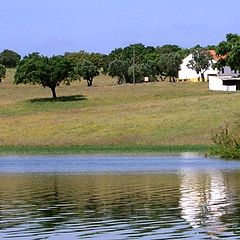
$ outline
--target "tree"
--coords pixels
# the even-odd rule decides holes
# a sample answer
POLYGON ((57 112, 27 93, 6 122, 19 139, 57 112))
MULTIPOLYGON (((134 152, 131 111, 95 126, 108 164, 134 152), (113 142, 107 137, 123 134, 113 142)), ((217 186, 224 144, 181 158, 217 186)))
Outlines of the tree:
POLYGON ((196 71, 197 73, 201 73, 200 74, 202 81, 204 81, 204 72, 207 71, 212 64, 212 58, 208 51, 208 50, 205 49, 200 47, 197 47, 193 50, 192 55, 192 60, 189 61, 188 68, 189 68, 196 71))
POLYGON ((220 42, 217 47, 216 50, 216 51, 220 58, 216 65, 219 68, 226 66, 228 66, 233 70, 240 72, 240 35, 230 33, 226 35, 226 41, 220 42))
POLYGON ((62 56, 54 56, 50 58, 43 56, 41 56, 37 53, 32 53, 25 57, 21 60, 18 66, 14 77, 15 79, 15 84, 21 84, 19 83, 30 84, 38 84, 51 89, 52 94, 53 98, 56 98, 56 87, 60 85, 60 83, 64 81, 69 84, 70 80, 70 77, 72 73, 73 69, 73 64, 68 60, 62 56))
POLYGON ((129 76, 131 76, 131 83, 133 83, 133 74, 134 72, 135 80, 136 83, 143 82, 144 76, 144 64, 135 64, 134 66, 132 65, 129 67, 128 72, 129 76))
POLYGON ((182 62, 182 58, 180 54, 176 52, 174 52, 167 55, 166 64, 166 76, 168 76, 170 80, 171 81, 175 82, 175 78, 179 77, 178 76, 178 71, 180 70, 180 66, 182 62))
POLYGON ((161 80, 165 80, 168 76, 171 80, 171 81, 175 81, 175 78, 178 77, 178 71, 183 58, 184 59, 189 53, 189 49, 184 49, 176 45, 164 45, 160 47, 156 47, 154 52, 146 54, 145 57, 147 65, 148 65, 149 61, 153 61, 152 64, 151 71, 152 79, 154 75, 157 80, 156 76, 160 76, 161 80))
POLYGON ((157 79, 157 77, 160 73, 159 68, 157 62, 156 62, 153 60, 148 60, 143 64, 142 65, 142 71, 143 77, 149 77, 149 80, 152 81, 156 81, 157 79))
POLYGON ((4 65, 0 64, 0 83, 2 79, 5 78, 6 72, 6 67, 5 69, 4 65))
POLYGON ((81 77, 85 80, 87 80, 87 84, 89 87, 93 85, 92 84, 94 77, 99 75, 99 72, 97 66, 95 66, 92 62, 87 60, 83 60, 83 61, 77 64, 75 68, 75 76, 77 77, 81 77))
POLYGON ((0 64, 4 65, 5 67, 10 68, 16 67, 19 62, 21 58, 21 56, 17 53, 11 50, 6 49, 1 53, 0 54, 0 64))
POLYGON ((90 53, 86 52, 83 50, 82 50, 78 52, 69 53, 71 52, 67 52, 63 55, 67 58, 71 60, 77 64, 80 62, 85 61, 83 60, 91 61, 98 69, 102 69, 106 68, 107 63, 106 62, 106 55, 98 53, 90 53))
POLYGON ((128 71, 128 70, 130 66, 126 61, 116 59, 111 62, 110 63, 108 69, 108 74, 112 77, 117 77, 118 79, 118 84, 126 83, 130 82, 130 77, 128 71))
POLYGON ((169 54, 174 52, 178 52, 178 51, 182 50, 181 47, 177 46, 179 45, 174 45, 166 44, 168 45, 164 45, 160 47, 159 46, 155 48, 157 49, 155 50, 156 52, 157 53, 161 55, 165 54, 169 54))
POLYGON ((159 56, 158 64, 158 68, 160 73, 166 77, 169 77, 169 81, 171 81, 175 82, 175 78, 179 77, 178 76, 178 72, 180 68, 180 66, 182 62, 182 56, 177 52, 172 52, 164 54, 163 54, 159 56))
POLYGON ((138 64, 143 64, 146 59, 146 57, 145 56, 149 54, 154 53, 155 50, 154 47, 146 46, 142 45, 144 44, 138 43, 140 44, 132 44, 124 48, 118 48, 114 50, 108 55, 109 63, 115 60, 121 60, 127 62, 129 65, 130 66, 132 65, 133 57, 133 48, 135 52, 135 63, 138 64))

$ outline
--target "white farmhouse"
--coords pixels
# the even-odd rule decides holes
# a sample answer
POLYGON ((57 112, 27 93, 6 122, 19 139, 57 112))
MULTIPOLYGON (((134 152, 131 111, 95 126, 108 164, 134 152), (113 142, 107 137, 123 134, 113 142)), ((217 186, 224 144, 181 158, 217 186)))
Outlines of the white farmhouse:
MULTIPOLYGON (((201 74, 196 72, 196 71, 189 68, 188 67, 189 62, 193 59, 192 53, 185 58, 180 66, 180 70, 178 73, 179 82, 180 81, 189 81, 196 82, 201 81, 201 74)), ((213 60, 211 61, 209 69, 204 72, 204 77, 205 81, 208 81, 210 76, 233 76, 236 74, 227 66, 225 67, 220 70, 217 69, 212 67, 214 63, 216 63, 219 59, 219 58, 214 50, 209 50, 210 55, 211 55, 213 60)))

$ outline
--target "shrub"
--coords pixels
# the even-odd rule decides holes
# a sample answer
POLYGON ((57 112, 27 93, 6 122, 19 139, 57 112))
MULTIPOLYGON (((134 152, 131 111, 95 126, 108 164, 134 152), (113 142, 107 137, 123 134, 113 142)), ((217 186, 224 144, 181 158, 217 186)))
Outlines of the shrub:
POLYGON ((216 143, 216 147, 212 150, 211 154, 220 157, 230 159, 240 159, 240 133, 238 127, 235 129, 230 130, 229 124, 224 125, 226 126, 219 128, 216 133, 213 135, 212 140, 215 145, 216 143))
POLYGON ((0 83, 2 79, 5 78, 6 74, 6 69, 1 63, 0 66, 0 83))

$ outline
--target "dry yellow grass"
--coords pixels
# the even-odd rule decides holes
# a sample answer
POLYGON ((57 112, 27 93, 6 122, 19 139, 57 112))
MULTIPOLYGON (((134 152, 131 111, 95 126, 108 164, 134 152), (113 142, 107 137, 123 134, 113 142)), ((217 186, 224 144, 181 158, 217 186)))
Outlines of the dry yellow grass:
POLYGON ((100 76, 95 79, 92 88, 87 87, 85 81, 74 82, 69 86, 60 86, 57 90, 57 95, 61 97, 58 101, 51 101, 51 93, 49 89, 40 86, 18 85, 12 85, 14 70, 8 70, 7 77, 0 85, 0 145, 27 145, 31 146, 44 145, 140 145, 185 144, 211 144, 211 138, 212 130, 235 117, 235 113, 239 111, 240 99, 239 93, 213 92, 209 91, 207 83, 191 83, 187 82, 171 83, 163 82, 132 85, 117 85, 116 79, 100 76))

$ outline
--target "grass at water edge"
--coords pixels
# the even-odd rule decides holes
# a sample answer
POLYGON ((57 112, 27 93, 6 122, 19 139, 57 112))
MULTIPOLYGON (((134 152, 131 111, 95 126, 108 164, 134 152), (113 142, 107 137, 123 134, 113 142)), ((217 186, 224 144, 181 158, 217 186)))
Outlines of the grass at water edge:
POLYGON ((0 146, 0 156, 9 155, 66 155, 89 154, 132 154, 136 155, 143 154, 173 154, 188 153, 186 152, 202 154, 206 155, 213 146, 207 145, 172 145, 150 146, 146 145, 136 146, 88 146, 83 146, 0 146))

